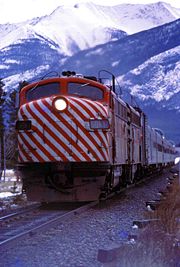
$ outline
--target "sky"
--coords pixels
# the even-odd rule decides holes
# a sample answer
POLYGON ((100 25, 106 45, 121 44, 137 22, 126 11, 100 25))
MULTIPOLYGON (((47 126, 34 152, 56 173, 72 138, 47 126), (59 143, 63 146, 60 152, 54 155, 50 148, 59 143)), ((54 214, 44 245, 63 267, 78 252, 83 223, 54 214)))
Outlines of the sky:
MULTIPOLYGON (((40 17, 44 15, 47 15, 54 11, 58 6, 65 5, 74 4, 80 2, 87 2, 87 0, 0 0, 0 24, 11 23, 15 23, 25 21, 29 19, 31 19, 35 17, 40 17)), ((140 4, 144 4, 156 2, 158 2, 161 0, 88 0, 97 4, 108 5, 114 5, 122 3, 140 4)), ((178 0, 164 0, 162 1, 171 4, 171 6, 175 7, 180 8, 180 1, 178 0)))

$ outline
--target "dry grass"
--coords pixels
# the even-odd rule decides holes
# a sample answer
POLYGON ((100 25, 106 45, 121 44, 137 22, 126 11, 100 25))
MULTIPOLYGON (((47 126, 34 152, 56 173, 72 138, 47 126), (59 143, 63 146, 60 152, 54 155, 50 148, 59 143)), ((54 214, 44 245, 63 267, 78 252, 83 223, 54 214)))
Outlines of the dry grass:
POLYGON ((170 185, 168 185, 167 194, 164 198, 162 195, 162 199, 158 208, 152 213, 146 213, 146 217, 149 218, 156 218, 160 220, 158 227, 166 234, 175 235, 179 233, 180 229, 180 185, 178 180, 178 176, 176 176, 176 178, 172 181, 170 185))
POLYGON ((168 190, 166 197, 162 197, 160 204, 157 209, 153 212, 145 212, 145 219, 158 219, 157 222, 154 222, 142 230, 139 230, 139 234, 137 240, 135 244, 127 244, 123 245, 119 251, 117 260, 109 264, 104 264, 104 266, 113 267, 180 267, 180 187, 178 179, 178 175, 172 182, 168 190))

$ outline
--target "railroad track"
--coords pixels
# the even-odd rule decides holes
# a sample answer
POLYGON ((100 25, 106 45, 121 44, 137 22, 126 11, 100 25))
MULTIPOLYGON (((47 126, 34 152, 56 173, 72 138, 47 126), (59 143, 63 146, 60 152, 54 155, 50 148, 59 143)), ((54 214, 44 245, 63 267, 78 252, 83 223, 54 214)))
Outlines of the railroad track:
POLYGON ((41 205, 39 204, 34 204, 30 205, 31 206, 16 209, 16 211, 10 212, 8 211, 5 215, 0 217, 0 226, 13 220, 14 219, 15 221, 18 217, 19 218, 25 214, 29 212, 31 212, 39 208, 40 208, 41 205))
MULTIPOLYGON (((0 217, 0 248, 6 248, 19 240, 27 237, 31 237, 35 235, 48 230, 53 227, 56 227, 59 223, 64 221, 68 218, 72 218, 77 215, 92 207, 97 205, 100 201, 97 201, 86 204, 81 204, 81 206, 71 207, 70 205, 65 207, 64 204, 59 204, 61 209, 56 210, 42 208, 42 206, 38 204, 34 205, 34 206, 22 211, 12 213, 2 217, 0 217)), ((112 192, 106 199, 106 200, 110 199, 126 190, 130 188, 135 187, 147 182, 148 180, 152 179, 152 176, 137 182, 136 184, 132 184, 127 187, 123 188, 117 192, 112 192)))
POLYGON ((96 205, 99 202, 90 202, 92 203, 81 204, 81 206, 71 207, 68 205, 63 208, 53 210, 52 208, 46 208, 39 206, 29 209, 25 211, 17 212, 0 218, 0 249, 2 248, 6 249, 11 246, 19 240, 29 237, 29 238, 35 235, 48 230, 53 227, 57 226, 61 222, 65 221, 67 219, 75 216, 83 212, 96 205))
MULTIPOLYGON (((46 231, 62 222, 68 218, 75 216, 87 210, 92 207, 97 205, 100 201, 96 201, 88 203, 80 205, 82 206, 75 207, 71 207, 71 205, 66 204, 66 207, 64 208, 64 204, 59 203, 58 208, 54 210, 50 208, 46 209, 49 206, 43 206, 39 204, 35 204, 25 209, 15 212, 6 215, 0 218, 0 248, 6 248, 12 245, 19 240, 24 238, 31 237, 41 232, 46 231)), ((114 197, 118 192, 112 192, 104 201, 114 197)), ((128 188, 122 188, 118 193, 125 191, 128 188)))

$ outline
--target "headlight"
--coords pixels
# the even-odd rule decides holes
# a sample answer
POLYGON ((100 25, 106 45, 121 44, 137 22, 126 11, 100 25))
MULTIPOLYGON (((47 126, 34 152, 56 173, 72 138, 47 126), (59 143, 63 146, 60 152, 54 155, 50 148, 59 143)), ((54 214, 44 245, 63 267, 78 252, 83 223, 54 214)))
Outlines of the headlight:
POLYGON ((66 99, 64 98, 56 98, 54 101, 54 105, 55 109, 57 109, 59 111, 63 111, 67 108, 68 104, 66 99))

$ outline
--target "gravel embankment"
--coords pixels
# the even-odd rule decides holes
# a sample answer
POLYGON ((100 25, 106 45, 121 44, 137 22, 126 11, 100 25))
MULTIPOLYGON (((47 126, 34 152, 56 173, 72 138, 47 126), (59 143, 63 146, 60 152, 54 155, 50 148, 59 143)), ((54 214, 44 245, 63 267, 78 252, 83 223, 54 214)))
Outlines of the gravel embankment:
POLYGON ((0 255, 0 266, 5 267, 68 267, 99 267, 104 265, 97 261, 98 249, 103 248, 104 246, 121 243, 127 234, 131 232, 133 220, 144 218, 145 204, 146 201, 156 199, 159 190, 164 190, 167 185, 167 178, 174 174, 166 172, 164 175, 156 179, 147 181, 146 183, 130 189, 118 196, 101 204, 97 207, 93 208, 78 216, 61 224, 55 229, 54 228, 43 234, 36 235, 25 240, 17 243, 18 244, 7 251, 2 251, 0 255))

